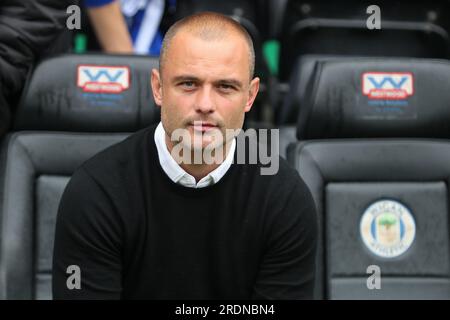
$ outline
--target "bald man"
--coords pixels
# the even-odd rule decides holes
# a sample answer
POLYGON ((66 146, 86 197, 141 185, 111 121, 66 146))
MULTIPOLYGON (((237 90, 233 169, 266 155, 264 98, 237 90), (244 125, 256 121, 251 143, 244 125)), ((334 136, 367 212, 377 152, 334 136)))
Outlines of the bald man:
POLYGON ((86 162, 74 173, 62 197, 57 218, 53 266, 53 298, 79 299, 308 299, 313 297, 317 228, 314 202, 306 186, 297 173, 281 159, 276 174, 266 175, 261 173, 262 163, 239 162, 239 153, 249 151, 240 147, 233 132, 242 127, 245 115, 251 108, 259 89, 259 79, 253 76, 255 59, 252 41, 246 30, 233 20, 220 14, 206 12, 194 15, 179 21, 169 29, 163 42, 159 70, 152 70, 151 83, 155 102, 161 109, 161 122, 134 134, 124 141, 102 152, 86 162), (206 160, 207 149, 212 161, 206 160))

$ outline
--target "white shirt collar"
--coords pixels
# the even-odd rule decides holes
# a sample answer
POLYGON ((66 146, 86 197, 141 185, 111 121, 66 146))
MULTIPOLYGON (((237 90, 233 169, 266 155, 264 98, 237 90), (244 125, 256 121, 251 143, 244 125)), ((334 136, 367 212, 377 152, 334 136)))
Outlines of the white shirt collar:
POLYGON ((215 169, 197 183, 194 177, 188 173, 174 160, 169 151, 166 144, 165 137, 166 133, 160 121, 155 131, 154 138, 157 149, 160 165, 169 178, 174 182, 182 185, 186 187, 199 188, 209 186, 218 182, 227 172, 233 162, 236 146, 236 142, 234 138, 230 149, 224 161, 215 169))

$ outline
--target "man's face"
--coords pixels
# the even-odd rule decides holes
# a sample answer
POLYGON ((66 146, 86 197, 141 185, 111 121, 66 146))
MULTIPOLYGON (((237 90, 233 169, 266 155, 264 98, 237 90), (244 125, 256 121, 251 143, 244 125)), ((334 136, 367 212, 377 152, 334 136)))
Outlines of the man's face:
POLYGON ((231 32, 222 40, 216 40, 206 41, 180 29, 173 39, 168 50, 161 75, 156 69, 152 69, 152 88, 155 101, 161 108, 162 123, 169 138, 175 129, 187 129, 193 142, 197 138, 197 145, 201 144, 203 148, 212 142, 213 136, 220 132, 225 136, 226 129, 242 129, 244 118, 244 113, 250 110, 259 88, 259 78, 250 81, 249 66, 249 53, 247 44, 241 36, 231 32))

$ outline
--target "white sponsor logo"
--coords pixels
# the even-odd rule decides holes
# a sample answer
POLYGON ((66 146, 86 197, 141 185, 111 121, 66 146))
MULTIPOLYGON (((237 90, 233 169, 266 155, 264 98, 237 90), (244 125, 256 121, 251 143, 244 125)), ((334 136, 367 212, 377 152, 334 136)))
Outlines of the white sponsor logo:
POLYGON ((116 66, 103 66, 81 65, 77 69, 77 86, 81 88, 86 92, 105 93, 120 93, 129 88, 130 82, 130 73, 128 67, 116 66))
POLYGON ((363 94, 368 96, 371 99, 405 99, 414 94, 413 75, 410 73, 399 73, 367 72, 362 75, 362 88, 363 94))

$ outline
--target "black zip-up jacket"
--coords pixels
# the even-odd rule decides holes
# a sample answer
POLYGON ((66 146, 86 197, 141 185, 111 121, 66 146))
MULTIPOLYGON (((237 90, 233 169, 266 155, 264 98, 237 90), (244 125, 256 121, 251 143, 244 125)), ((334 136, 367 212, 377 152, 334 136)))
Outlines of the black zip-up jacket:
POLYGON ((77 4, 78 0, 0 0, 0 137, 6 132, 10 125, 11 119, 11 112, 18 100, 24 85, 27 74, 31 66, 45 54, 46 54, 60 36, 62 32, 66 31, 67 8, 73 4, 77 4))

